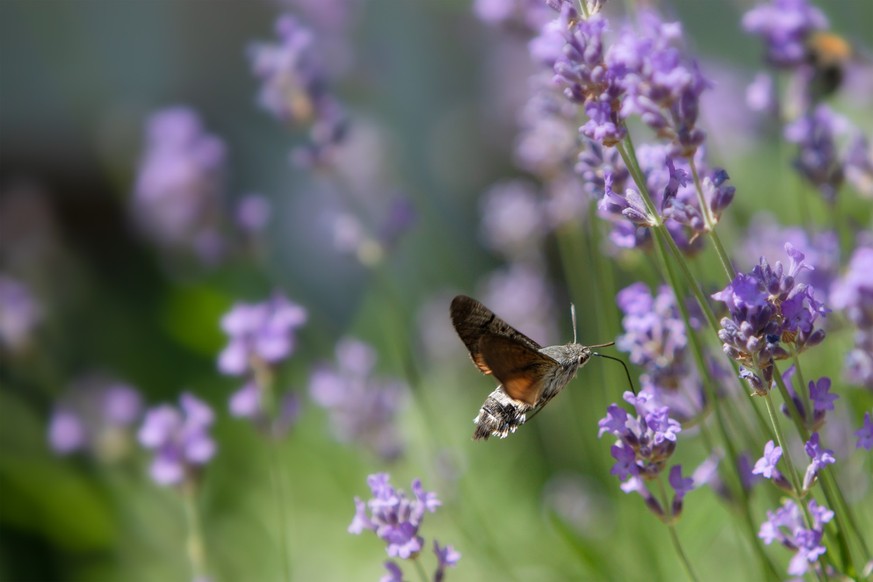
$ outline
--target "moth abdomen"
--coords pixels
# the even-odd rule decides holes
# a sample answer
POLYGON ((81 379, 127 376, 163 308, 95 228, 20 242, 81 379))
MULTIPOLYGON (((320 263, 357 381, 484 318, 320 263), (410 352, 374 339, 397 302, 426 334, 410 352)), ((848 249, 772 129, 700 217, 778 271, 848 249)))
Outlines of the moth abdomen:
POLYGON ((487 397, 474 421, 476 425, 473 435, 473 440, 484 440, 493 435, 504 438, 515 431, 526 419, 526 414, 532 407, 524 402, 513 399, 506 394, 501 385, 487 397))

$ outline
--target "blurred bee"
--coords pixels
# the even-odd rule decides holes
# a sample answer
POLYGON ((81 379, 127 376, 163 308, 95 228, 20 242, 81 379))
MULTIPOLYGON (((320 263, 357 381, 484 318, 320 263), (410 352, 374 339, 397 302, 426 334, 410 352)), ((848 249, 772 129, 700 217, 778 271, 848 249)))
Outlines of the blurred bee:
POLYGON ((842 37, 832 32, 817 32, 810 35, 806 43, 805 61, 812 67, 812 76, 810 84, 810 91, 815 101, 833 94, 840 86, 844 78, 846 68, 855 55, 852 44, 842 37))

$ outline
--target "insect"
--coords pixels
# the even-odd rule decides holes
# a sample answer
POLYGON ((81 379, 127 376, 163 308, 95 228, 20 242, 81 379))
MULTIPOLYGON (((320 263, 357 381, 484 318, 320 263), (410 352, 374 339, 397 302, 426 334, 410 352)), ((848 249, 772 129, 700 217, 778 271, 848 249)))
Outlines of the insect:
POLYGON ((504 438, 526 422, 529 412, 532 417, 560 392, 593 355, 616 360, 624 364, 621 360, 596 353, 591 349, 612 346, 614 342, 588 346, 576 343, 575 309, 571 307, 575 339, 569 344, 543 347, 508 324, 477 300, 460 294, 451 301, 450 313, 455 330, 468 349, 474 363, 483 373, 493 375, 501 384, 487 397, 474 421, 476 425, 473 440, 487 439, 492 435, 504 438))
POLYGON ((805 51, 805 60, 812 68, 813 73, 809 83, 814 96, 818 98, 825 97, 835 92, 842 83, 846 68, 855 55, 852 45, 842 37, 834 33, 826 32, 818 32, 810 35, 806 42, 805 51))

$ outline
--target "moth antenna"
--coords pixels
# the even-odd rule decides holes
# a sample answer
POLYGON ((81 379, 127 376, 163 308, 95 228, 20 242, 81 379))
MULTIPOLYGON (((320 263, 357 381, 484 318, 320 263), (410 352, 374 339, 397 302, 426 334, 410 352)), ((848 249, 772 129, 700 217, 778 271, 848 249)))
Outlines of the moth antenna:
POLYGON ((577 321, 576 316, 575 305, 571 302, 571 318, 574 336, 573 341, 574 344, 577 343, 577 321))
MULTIPOLYGON (((630 376, 628 368, 623 360, 610 356, 602 354, 596 352, 592 352, 592 355, 616 361, 620 363, 623 367, 628 381, 632 391, 636 396, 637 394, 636 390, 630 376)), ((609 344, 603 344, 606 346, 613 345, 614 342, 609 344)), ((601 346, 590 346, 593 347, 603 347, 601 346)))

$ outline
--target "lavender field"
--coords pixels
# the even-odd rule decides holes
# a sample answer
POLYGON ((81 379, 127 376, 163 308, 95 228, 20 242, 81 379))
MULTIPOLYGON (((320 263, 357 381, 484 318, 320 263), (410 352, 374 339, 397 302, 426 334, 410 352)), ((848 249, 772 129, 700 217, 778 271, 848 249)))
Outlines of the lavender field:
POLYGON ((0 581, 258 581, 871 580, 873 573, 873 5, 870 1, 390 0, 4 1, 0 2, 0 581))

